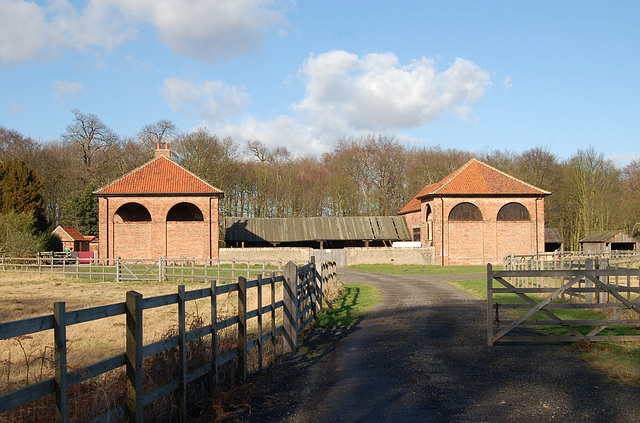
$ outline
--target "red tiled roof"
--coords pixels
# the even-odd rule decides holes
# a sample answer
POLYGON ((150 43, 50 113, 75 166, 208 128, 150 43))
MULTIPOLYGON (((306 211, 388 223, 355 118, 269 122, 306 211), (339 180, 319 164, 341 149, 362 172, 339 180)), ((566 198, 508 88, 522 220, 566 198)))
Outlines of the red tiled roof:
POLYGON ((416 197, 419 199, 425 197, 432 196, 465 195, 549 195, 550 193, 513 177, 476 159, 473 159, 468 162, 438 183, 424 188, 416 197))
MULTIPOLYGON (((420 194, 411 199, 398 213, 399 215, 410 214, 408 213, 419 212, 421 209, 421 201, 419 198, 420 194)), ((424 192, 423 191, 437 187, 439 183, 433 184, 423 188, 420 193, 424 192)))
POLYGON ((205 182, 167 157, 161 156, 132 171, 109 185, 94 192, 97 196, 106 195, 144 195, 157 194, 174 195, 178 194, 189 195, 221 195, 222 191, 205 182))
POLYGON ((59 228, 67 234, 71 240, 78 241, 91 241, 95 239, 95 237, 93 236, 85 236, 80 233, 76 228, 72 227, 59 225, 53 232, 55 232, 59 228))
POLYGON ((476 159, 472 159, 439 182, 425 187, 411 200, 402 209, 399 214, 405 214, 420 211, 421 199, 428 197, 435 196, 480 195, 494 196, 499 195, 521 195, 528 196, 532 195, 541 196, 550 195, 550 192, 538 188, 513 177, 476 159))

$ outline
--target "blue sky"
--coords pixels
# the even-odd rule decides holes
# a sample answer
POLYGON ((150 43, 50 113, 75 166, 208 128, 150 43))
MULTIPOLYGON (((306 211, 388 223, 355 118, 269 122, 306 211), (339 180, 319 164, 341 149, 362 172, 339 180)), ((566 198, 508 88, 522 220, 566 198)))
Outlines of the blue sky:
POLYGON ((170 118, 182 132, 204 125, 220 136, 230 136, 241 146, 248 140, 259 140, 272 147, 285 146, 294 154, 318 154, 330 149, 338 138, 374 132, 396 135, 406 145, 430 145, 474 151, 503 150, 518 152, 542 145, 562 159, 591 146, 621 166, 640 155, 640 1, 428 1, 324 0, 320 1, 214 0, 136 0, 42 1, 0 0, 0 125, 44 141, 58 139, 72 119, 72 109, 95 114, 121 136, 134 136, 144 125, 170 118))

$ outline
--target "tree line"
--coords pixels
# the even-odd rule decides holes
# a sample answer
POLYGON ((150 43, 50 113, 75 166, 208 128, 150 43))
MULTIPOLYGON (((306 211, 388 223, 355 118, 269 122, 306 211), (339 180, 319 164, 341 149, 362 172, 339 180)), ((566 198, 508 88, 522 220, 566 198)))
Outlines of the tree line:
MULTIPOLYGON (((286 147, 270 148, 257 139, 243 142, 215 135, 205 128, 181 133, 170 120, 163 120, 144 126, 134 136, 119 136, 93 114, 72 110, 73 117, 57 140, 40 141, 0 126, 0 230, 22 215, 21 231, 31 235, 33 242, 59 224, 77 227, 84 235, 98 235, 97 201, 92 192, 152 159, 157 143, 169 142, 175 161, 223 191, 226 197, 221 202, 221 216, 284 217, 394 215, 425 186, 439 181, 473 157, 535 186, 553 192, 545 201, 546 226, 560 229, 569 249, 578 249, 578 240, 591 233, 604 230, 622 230, 634 236, 640 236, 640 158, 620 169, 593 147, 579 150, 569 158, 562 159, 540 146, 519 153, 497 150, 472 152, 437 146, 410 146, 387 134, 373 134, 339 139, 331 150, 320 156, 293 156, 286 147)), ((0 249, 9 250, 6 237, 0 233, 0 249)))

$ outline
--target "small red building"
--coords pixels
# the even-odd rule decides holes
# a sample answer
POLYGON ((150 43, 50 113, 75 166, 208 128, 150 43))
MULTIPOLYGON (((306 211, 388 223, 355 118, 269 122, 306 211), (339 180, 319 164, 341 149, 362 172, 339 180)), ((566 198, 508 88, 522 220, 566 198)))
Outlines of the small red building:
POLYGON ((154 159, 108 185, 94 192, 99 198, 99 250, 100 258, 127 258, 156 259, 160 257, 206 259, 218 258, 219 224, 218 204, 223 192, 209 184, 171 160, 171 153, 167 144, 161 149, 159 144, 154 159))
POLYGON ((515 178, 476 159, 472 159, 438 183, 426 186, 399 212, 406 220, 415 240, 420 240, 422 247, 434 247, 435 264, 446 265, 501 263, 507 254, 536 254, 545 252, 544 235, 544 199, 550 192, 540 189, 515 178))
POLYGON ((74 227, 60 225, 51 232, 56 235, 61 239, 63 246, 63 251, 72 252, 84 252, 93 251, 91 248, 96 238, 93 236, 84 236, 74 227))

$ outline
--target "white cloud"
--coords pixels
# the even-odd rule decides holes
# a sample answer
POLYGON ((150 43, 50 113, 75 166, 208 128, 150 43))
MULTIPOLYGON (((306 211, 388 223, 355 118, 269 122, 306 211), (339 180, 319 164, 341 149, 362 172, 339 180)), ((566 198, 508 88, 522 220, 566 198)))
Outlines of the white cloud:
POLYGON ((294 156, 310 154, 320 154, 328 150, 330 146, 322 140, 312 136, 309 132, 309 128, 304 125, 296 118, 289 116, 281 116, 271 121, 258 121, 251 117, 244 118, 238 125, 232 125, 214 126, 210 128, 217 133, 232 137, 239 145, 244 145, 246 141, 253 140, 259 140, 272 150, 278 147, 286 147, 294 156))
POLYGON ((512 87, 512 85, 513 85, 511 80, 511 76, 507 76, 504 81, 504 87, 508 89, 512 87))
POLYGON ((615 165, 617 167, 621 169, 630 164, 632 161, 640 159, 640 155, 632 153, 626 154, 612 154, 607 157, 607 159, 612 161, 615 165))
POLYGON ((83 89, 83 85, 79 83, 72 83, 74 82, 56 80, 53 85, 54 89, 54 93, 53 94, 55 98, 70 97, 80 93, 83 89))
POLYGON ((390 53, 369 55, 362 57, 343 51, 333 51, 308 58, 299 74, 306 85, 306 97, 292 107, 295 115, 281 116, 271 121, 261 121, 246 115, 238 124, 226 124, 222 119, 239 112, 249 99, 243 89, 227 86, 219 81, 189 82, 175 78, 166 80, 162 91, 174 111, 185 112, 195 110, 203 125, 224 136, 231 136, 241 144, 248 140, 259 140, 272 148, 285 145, 293 154, 313 153, 317 154, 327 151, 341 137, 366 133, 399 131, 421 126, 438 119, 443 113, 457 113, 463 118, 472 113, 471 106, 481 100, 485 92, 491 85, 489 74, 468 60, 456 59, 449 68, 439 72, 432 60, 421 58, 401 67, 396 56, 390 53))
POLYGON ((170 78, 165 80, 161 92, 167 99, 172 110, 179 112, 189 112, 194 111, 203 119, 208 122, 217 122, 229 116, 239 114, 249 102, 249 95, 245 93, 243 87, 228 86, 219 81, 203 81, 195 83, 177 78, 170 78))
POLYGON ((301 76, 306 83, 306 97, 294 107, 309 120, 310 124, 323 128, 332 127, 347 131, 379 131, 411 128, 421 126, 437 119, 445 112, 455 112, 464 118, 472 113, 471 106, 480 100, 491 83, 489 74, 471 61, 458 58, 449 68, 441 72, 436 69, 433 60, 422 58, 401 66, 393 53, 371 54, 362 57, 343 51, 332 51, 317 56, 311 55, 302 68, 301 76))
POLYGON ((118 2, 121 9, 128 15, 149 21, 156 28, 160 40, 169 46, 174 52, 205 61, 218 61, 247 52, 259 46, 264 42, 266 30, 271 26, 286 23, 282 13, 270 7, 278 3, 268 0, 191 0, 186 7, 184 3, 171 0, 141 0, 133 2, 129 0, 113 0, 118 2))
POLYGON ((192 0, 187 4, 173 0, 89 0, 83 8, 78 8, 68 0, 52 0, 41 6, 34 1, 18 0, 0 0, 0 61, 6 64, 55 58, 61 49, 85 50, 97 47, 112 50, 127 40, 135 38, 141 26, 149 24, 156 29, 159 39, 176 53, 207 61, 223 60, 250 51, 263 43, 266 31, 271 27, 286 23, 283 6, 277 1, 267 0, 192 0))

